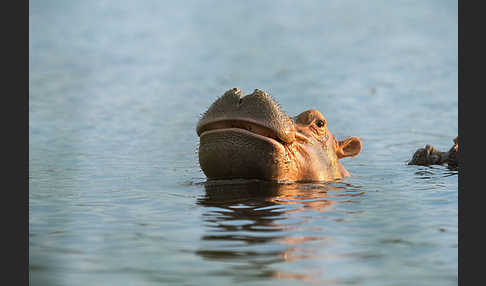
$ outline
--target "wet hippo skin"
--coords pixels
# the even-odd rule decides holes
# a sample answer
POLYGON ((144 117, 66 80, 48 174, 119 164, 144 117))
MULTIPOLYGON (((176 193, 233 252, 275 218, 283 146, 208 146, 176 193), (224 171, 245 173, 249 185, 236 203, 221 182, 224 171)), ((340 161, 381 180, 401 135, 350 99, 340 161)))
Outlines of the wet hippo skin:
POLYGON ((244 96, 240 89, 234 88, 227 91, 212 104, 199 121, 196 130, 200 138, 199 151, 199 162, 202 170, 209 179, 248 178, 277 181, 328 181, 351 175, 341 164, 339 160, 346 157, 355 156, 360 153, 362 147, 361 140, 357 137, 349 137, 339 142, 329 130, 326 120, 318 110, 307 110, 292 118, 283 112, 276 101, 267 93, 258 89, 248 95, 244 96))

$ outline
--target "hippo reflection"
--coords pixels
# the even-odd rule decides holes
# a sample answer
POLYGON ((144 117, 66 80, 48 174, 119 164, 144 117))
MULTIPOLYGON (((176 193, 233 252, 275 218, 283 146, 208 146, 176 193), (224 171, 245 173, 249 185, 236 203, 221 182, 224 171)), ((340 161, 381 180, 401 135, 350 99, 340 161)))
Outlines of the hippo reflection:
POLYGON ((197 133, 200 137, 199 154, 199 161, 201 168, 209 179, 248 178, 276 181, 327 181, 349 176, 349 172, 340 164, 339 159, 355 156, 360 153, 362 146, 359 137, 350 137, 339 142, 328 129, 326 119, 318 110, 308 110, 291 119, 282 111, 277 103, 265 92, 257 89, 251 94, 244 96, 241 90, 234 88, 227 91, 210 106, 197 124, 197 133))
MULTIPOLYGON (((201 237, 202 243, 196 253, 205 259, 212 261, 226 261, 231 268, 226 270, 227 275, 235 276, 235 280, 248 281, 265 277, 311 281, 315 279, 308 272, 302 273, 284 273, 269 266, 275 263, 316 259, 316 252, 310 252, 306 244, 314 242, 324 246, 333 239, 326 235, 325 229, 319 229, 315 227, 308 231, 302 232, 306 227, 306 221, 288 220, 289 216, 299 218, 296 214, 302 212, 327 212, 338 202, 338 198, 346 198, 346 203, 363 193, 359 189, 348 184, 329 184, 325 183, 313 184, 292 183, 280 184, 272 182, 256 180, 222 180, 205 182, 205 195, 198 199, 197 204, 203 207, 203 217, 206 227, 206 233, 201 237)), ((315 217, 325 226, 326 215, 315 217)))

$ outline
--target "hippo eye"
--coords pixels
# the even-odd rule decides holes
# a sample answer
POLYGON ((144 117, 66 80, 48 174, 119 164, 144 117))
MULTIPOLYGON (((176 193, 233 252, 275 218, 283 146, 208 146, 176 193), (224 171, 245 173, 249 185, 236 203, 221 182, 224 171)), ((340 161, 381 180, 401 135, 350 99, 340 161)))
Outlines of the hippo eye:
POLYGON ((317 120, 315 123, 317 127, 321 128, 322 127, 326 124, 325 123, 323 120, 317 120))

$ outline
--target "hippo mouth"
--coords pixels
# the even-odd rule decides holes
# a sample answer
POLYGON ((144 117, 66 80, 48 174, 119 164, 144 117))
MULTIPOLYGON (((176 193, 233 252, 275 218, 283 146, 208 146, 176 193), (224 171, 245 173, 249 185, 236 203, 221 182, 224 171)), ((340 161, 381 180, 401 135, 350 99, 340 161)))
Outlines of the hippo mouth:
POLYGON ((280 165, 281 158, 285 158, 286 150, 286 143, 279 137, 275 131, 260 124, 247 120, 242 120, 232 119, 230 120, 215 121, 208 124, 202 125, 196 130, 200 137, 199 154, 199 159, 201 167, 207 176, 213 179, 226 178, 278 178, 281 170, 285 170, 280 165))
POLYGON ((255 121, 247 119, 228 119, 226 120, 216 121, 200 126, 197 130, 197 134, 201 137, 206 134, 218 132, 238 132, 246 135, 247 136, 252 136, 258 138, 262 140, 268 141, 273 144, 284 145, 292 142, 285 142, 286 140, 279 137, 277 132, 255 121))

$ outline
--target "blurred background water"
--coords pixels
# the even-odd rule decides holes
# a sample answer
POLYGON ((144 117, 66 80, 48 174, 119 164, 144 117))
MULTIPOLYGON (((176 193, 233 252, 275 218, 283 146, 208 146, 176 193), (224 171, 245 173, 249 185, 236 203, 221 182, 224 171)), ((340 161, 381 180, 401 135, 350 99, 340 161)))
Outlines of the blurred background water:
POLYGON ((430 143, 442 151, 448 150, 458 132, 458 1, 225 1, 32 1, 29 8, 29 266, 31 285, 306 285, 458 285, 458 175, 442 166, 426 167, 405 165, 416 149, 430 143), (307 109, 319 109, 326 117, 329 128, 338 139, 358 135, 363 141, 362 154, 341 161, 354 176, 332 183, 274 185, 261 182, 238 182, 209 186, 198 164, 196 124, 201 115, 217 97, 235 86, 250 94, 256 87, 270 93, 291 117, 307 109))

